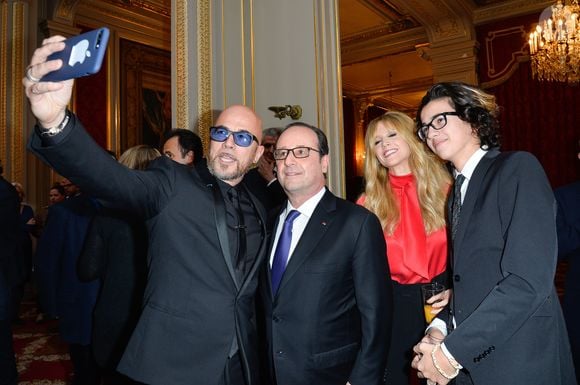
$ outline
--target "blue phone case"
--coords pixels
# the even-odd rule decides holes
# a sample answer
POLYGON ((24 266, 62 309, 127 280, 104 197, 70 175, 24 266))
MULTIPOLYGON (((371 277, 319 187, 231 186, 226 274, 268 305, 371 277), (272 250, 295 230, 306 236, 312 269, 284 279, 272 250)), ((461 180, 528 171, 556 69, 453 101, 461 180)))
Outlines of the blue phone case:
POLYGON ((109 29, 102 27, 65 40, 65 47, 63 51, 53 53, 46 60, 62 59, 64 65, 59 69, 46 74, 40 81, 61 81, 85 76, 93 74, 99 71, 105 55, 109 34, 109 29))

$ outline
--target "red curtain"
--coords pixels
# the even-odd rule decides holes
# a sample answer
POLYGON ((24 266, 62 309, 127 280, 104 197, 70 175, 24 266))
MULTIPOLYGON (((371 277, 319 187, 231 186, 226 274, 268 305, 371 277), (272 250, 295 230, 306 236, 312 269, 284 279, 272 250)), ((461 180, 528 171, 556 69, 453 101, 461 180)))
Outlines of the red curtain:
POLYGON ((538 81, 532 78, 530 63, 527 57, 529 50, 527 43, 527 34, 538 21, 539 14, 522 16, 484 25, 477 28, 477 38, 480 45, 479 61, 480 65, 479 75, 482 85, 492 85, 486 90, 496 96, 498 104, 502 107, 501 119, 501 150, 524 150, 533 153, 541 162, 554 188, 580 179, 580 162, 577 158, 580 136, 580 86, 562 83, 538 81))

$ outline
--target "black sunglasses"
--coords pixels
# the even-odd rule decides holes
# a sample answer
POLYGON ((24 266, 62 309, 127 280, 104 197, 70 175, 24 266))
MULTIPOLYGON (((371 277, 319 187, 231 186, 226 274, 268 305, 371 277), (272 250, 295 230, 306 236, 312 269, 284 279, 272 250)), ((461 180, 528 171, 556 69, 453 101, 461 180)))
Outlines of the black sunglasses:
POLYGON ((422 141, 426 141, 429 131, 430 126, 435 130, 439 130, 446 126, 447 122, 447 116, 460 116, 457 112, 453 111, 451 112, 443 112, 436 115, 433 118, 429 123, 424 124, 417 130, 417 134, 422 141))
POLYGON ((250 133, 246 131, 232 131, 224 126, 217 126, 213 127, 210 127, 210 139, 219 142, 223 142, 227 140, 230 135, 232 135, 234 142, 237 146, 244 147, 249 147, 252 143, 254 141, 259 144, 257 137, 250 133))

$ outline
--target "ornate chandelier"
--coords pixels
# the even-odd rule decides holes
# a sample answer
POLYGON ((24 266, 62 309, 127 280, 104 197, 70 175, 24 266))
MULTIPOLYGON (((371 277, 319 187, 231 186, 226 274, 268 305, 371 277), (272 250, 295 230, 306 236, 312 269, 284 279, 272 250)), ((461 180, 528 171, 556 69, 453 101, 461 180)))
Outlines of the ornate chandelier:
POLYGON ((558 0, 556 4, 551 7, 551 16, 545 20, 541 20, 529 37, 532 73, 533 77, 542 80, 573 83, 578 83, 580 79, 580 27, 579 23, 580 7, 577 0, 572 0, 569 5, 563 5, 562 1, 558 0))

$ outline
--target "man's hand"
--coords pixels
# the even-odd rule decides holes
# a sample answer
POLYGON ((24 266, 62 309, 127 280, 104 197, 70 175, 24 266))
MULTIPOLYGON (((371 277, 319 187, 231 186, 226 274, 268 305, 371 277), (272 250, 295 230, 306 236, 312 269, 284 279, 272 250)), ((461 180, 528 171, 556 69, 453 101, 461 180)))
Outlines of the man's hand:
POLYGON ((432 308, 431 313, 436 315, 437 314, 449 303, 450 298, 452 294, 452 290, 451 289, 447 289, 441 293, 435 295, 431 297, 426 301, 431 304, 432 304, 432 308))
MULTIPOLYGON (((444 336, 438 329, 431 328, 423 338, 413 349, 416 354, 412 361, 412 367, 418 371, 418 377, 427 379, 429 383, 435 383, 439 385, 445 385, 451 381, 444 377, 435 367, 433 362, 431 353, 435 347, 436 344, 443 342, 444 336)), ((441 349, 437 349, 435 356, 438 364, 445 372, 450 374, 454 372, 454 369, 451 365, 441 349)))
POLYGON ((61 68, 63 64, 61 60, 53 60, 47 61, 48 56, 55 52, 63 50, 65 46, 63 36, 53 36, 47 39, 44 39, 42 45, 36 49, 32 57, 25 76, 22 81, 25 88, 25 92, 30 102, 32 112, 42 127, 49 128, 56 126, 62 122, 65 116, 66 107, 70 101, 72 93, 72 89, 74 81, 70 80, 59 82, 43 82, 39 81, 43 76, 50 72, 61 68))

